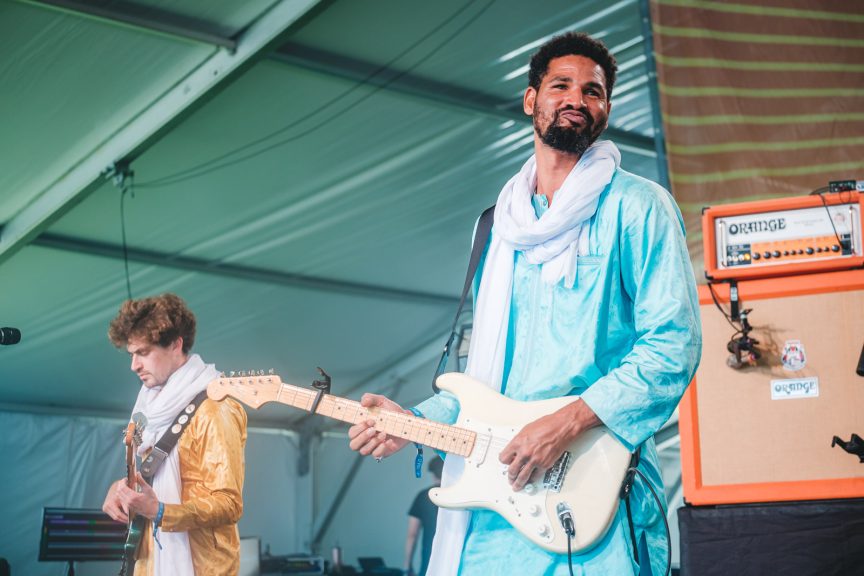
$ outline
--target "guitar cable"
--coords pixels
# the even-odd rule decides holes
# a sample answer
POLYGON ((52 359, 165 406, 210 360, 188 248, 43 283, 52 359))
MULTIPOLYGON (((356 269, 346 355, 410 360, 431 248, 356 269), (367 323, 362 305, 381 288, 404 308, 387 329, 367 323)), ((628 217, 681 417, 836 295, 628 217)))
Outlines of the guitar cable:
MULTIPOLYGON (((639 457, 639 451, 637 451, 631 460, 632 464, 627 470, 622 493, 628 508, 628 521, 630 528, 635 560, 638 565, 638 548, 635 538, 635 534, 629 512, 629 494, 633 484, 634 475, 638 475, 649 489, 661 514, 666 532, 667 554, 667 564, 664 576, 669 576, 671 571, 671 535, 665 509, 655 490, 642 471, 637 468, 639 457)), ((575 534, 575 530, 570 509, 559 503, 558 516, 559 520, 567 536, 567 547, 568 567, 570 576, 574 576, 572 561, 572 539, 575 534)))
POLYGON ((573 522, 571 510, 567 506, 562 503, 559 503, 558 508, 558 517, 561 524, 564 529, 567 536, 567 547, 568 565, 570 576, 574 576, 572 562, 572 553, 571 544, 573 536, 575 536, 575 528, 573 522))

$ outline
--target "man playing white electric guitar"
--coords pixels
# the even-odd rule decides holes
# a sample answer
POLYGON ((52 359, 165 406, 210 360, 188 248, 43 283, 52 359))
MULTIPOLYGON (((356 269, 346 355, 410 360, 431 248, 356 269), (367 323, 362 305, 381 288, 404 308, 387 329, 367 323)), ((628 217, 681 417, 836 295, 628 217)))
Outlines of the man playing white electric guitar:
MULTIPOLYGON (((467 373, 514 400, 527 401, 574 397, 553 412, 529 422, 494 451, 516 494, 533 489, 573 442, 601 424, 631 452, 641 447, 639 470, 658 494, 663 493, 653 435, 671 415, 697 367, 701 350, 701 333, 694 277, 684 237, 683 220, 669 193, 658 185, 622 170, 617 146, 597 139, 607 126, 616 69, 615 60, 603 44, 585 35, 569 33, 549 40, 532 58, 522 107, 534 124, 534 154, 500 192, 494 214, 494 226, 475 284, 474 324, 467 373)), ((568 574, 568 555, 550 552, 525 537, 494 510, 459 511, 441 510, 429 573, 435 576, 506 574, 568 574)), ((620 504, 608 530, 597 543, 573 556, 573 564, 588 574, 628 575, 642 573, 664 574, 667 561, 662 514, 643 482, 636 481, 631 494, 632 522, 620 504), (648 559, 634 560, 634 546, 649 550, 648 559)), ((368 419, 349 428, 350 446, 362 454, 383 458, 406 446, 407 440, 372 429, 376 421, 368 419)), ((453 424, 459 415, 459 404, 452 393, 443 390, 410 411, 431 420, 453 424)), ((368 394, 361 399, 362 406, 408 413, 383 396, 368 394)), ((455 481, 465 460, 452 454, 446 460, 442 487, 455 481)))

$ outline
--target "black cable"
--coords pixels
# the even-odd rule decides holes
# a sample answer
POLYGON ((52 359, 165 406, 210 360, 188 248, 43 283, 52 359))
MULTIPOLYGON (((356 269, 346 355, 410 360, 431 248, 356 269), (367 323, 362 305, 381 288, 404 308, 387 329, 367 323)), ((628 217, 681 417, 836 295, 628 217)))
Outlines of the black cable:
POLYGON ((671 546, 671 534, 665 510, 660 499, 647 477, 636 467, 630 467, 627 472, 634 472, 639 475, 643 482, 649 489, 657 505, 662 517, 666 531, 667 543, 667 567, 665 572, 665 576, 669 576, 671 569, 671 557, 672 553, 671 546))
POLYGON ((138 185, 143 188, 154 188, 178 183, 190 179, 196 178, 253 158, 308 135, 348 112, 381 90, 415 69, 439 51, 461 33, 491 7, 495 0, 488 2, 452 34, 422 58, 410 66, 357 100, 304 132, 276 142, 259 150, 220 164, 220 161, 266 141, 285 132, 320 113, 361 87, 367 85, 369 81, 444 27, 477 1, 473 0, 460 8, 449 17, 395 57, 343 93, 290 124, 254 141, 197 165, 138 185))
POLYGON ((124 262, 126 283, 128 299, 132 299, 131 283, 129 269, 128 251, 125 221, 125 208, 124 201, 127 192, 131 192, 131 195, 134 199, 134 191, 133 176, 128 176, 128 185, 124 185, 121 191, 120 202, 120 215, 122 239, 122 243, 124 262))
POLYGON ((572 561, 572 557, 571 544, 572 536, 568 531, 567 545, 568 565, 570 576, 574 576, 572 561))
MULTIPOLYGON (((844 243, 841 239, 837 231, 826 200, 824 195, 828 190, 823 187, 811 193, 811 195, 818 195, 825 209, 828 216, 829 223, 830 223, 836 239, 841 249, 844 247, 844 243)), ((842 202, 842 196, 841 199, 842 202)))
POLYGON ((739 332, 742 332, 742 328, 736 325, 732 319, 731 314, 727 314, 725 310, 724 311, 719 302, 716 294, 714 291, 712 283, 708 283, 708 287, 714 303, 717 308, 721 313, 730 325, 739 332))

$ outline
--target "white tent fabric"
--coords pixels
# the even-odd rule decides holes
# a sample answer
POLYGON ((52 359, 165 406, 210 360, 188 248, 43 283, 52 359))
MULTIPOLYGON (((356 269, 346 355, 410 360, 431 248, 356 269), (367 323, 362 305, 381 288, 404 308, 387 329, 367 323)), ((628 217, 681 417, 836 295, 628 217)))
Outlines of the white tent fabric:
MULTIPOLYGON (((81 508, 100 508, 109 484, 126 473, 121 433, 126 429, 122 421, 101 418, 0 412, 0 452, 5 463, 0 469, 0 490, 3 513, 8 520, 0 524, 0 556, 7 558, 14 574, 41 576, 65 574, 66 567, 63 563, 37 563, 43 507, 81 508)), ((246 451, 247 480, 244 490, 244 517, 239 524, 243 536, 264 536, 274 552, 301 550, 310 535, 301 528, 309 525, 312 510, 308 503, 310 492, 310 476, 300 477, 296 470, 298 447, 295 435, 252 430, 249 434, 246 451)), ((120 563, 86 563, 77 569, 78 574, 116 574, 120 563)))

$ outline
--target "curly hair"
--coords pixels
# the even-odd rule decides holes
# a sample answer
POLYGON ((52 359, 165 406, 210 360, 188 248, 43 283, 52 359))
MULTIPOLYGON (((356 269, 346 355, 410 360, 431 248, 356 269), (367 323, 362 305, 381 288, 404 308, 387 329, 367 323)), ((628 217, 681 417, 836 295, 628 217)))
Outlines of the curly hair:
POLYGON ((538 49, 531 59, 528 76, 529 85, 538 91, 542 81, 547 72, 550 61, 555 58, 572 55, 583 56, 588 58, 599 64, 605 73, 607 98, 611 99, 612 91, 615 82, 617 69, 617 62, 604 43, 591 37, 584 33, 569 32, 552 38, 538 49))
POLYGON ((130 339, 139 339, 152 345, 167 347, 179 337, 183 339, 182 353, 188 354, 194 343, 196 328, 196 320, 194 315, 180 297, 170 292, 158 296, 124 301, 117 315, 110 323, 108 333, 109 339, 118 348, 126 347, 130 339))

